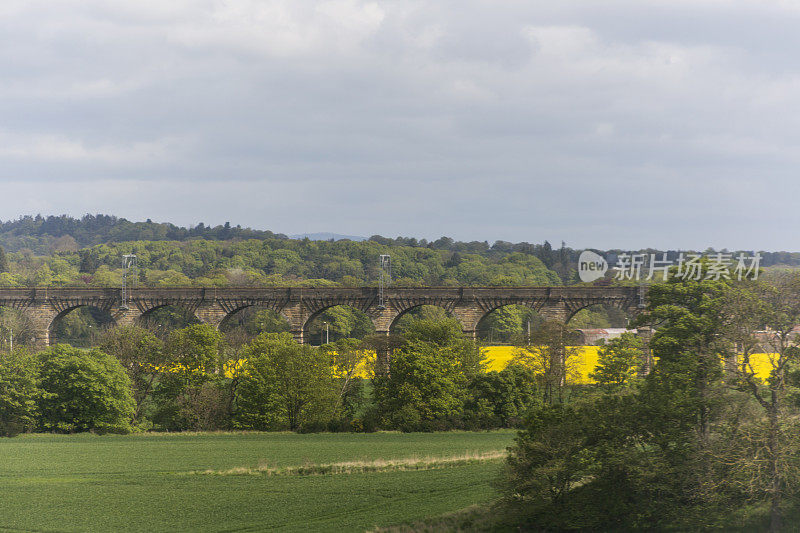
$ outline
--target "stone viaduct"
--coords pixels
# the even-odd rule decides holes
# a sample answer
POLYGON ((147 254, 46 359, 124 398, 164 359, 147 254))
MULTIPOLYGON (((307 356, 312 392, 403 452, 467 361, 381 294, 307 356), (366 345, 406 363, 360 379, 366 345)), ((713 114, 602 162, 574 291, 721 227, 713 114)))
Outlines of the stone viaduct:
POLYGON ((581 286, 577 287, 392 287, 384 289, 382 306, 378 288, 301 288, 297 287, 241 288, 143 288, 129 289, 124 304, 120 288, 0 288, 0 306, 20 310, 31 319, 35 332, 35 345, 48 346, 54 323, 70 311, 83 306, 95 307, 107 312, 117 325, 132 324, 154 310, 167 305, 179 307, 192 312, 202 322, 218 327, 224 320, 245 308, 253 306, 270 309, 282 315, 287 320, 296 339, 303 343, 307 326, 314 317, 327 308, 338 305, 346 305, 363 311, 373 322, 377 333, 388 334, 398 318, 411 309, 423 305, 440 306, 459 320, 465 333, 473 336, 481 319, 494 310, 507 305, 522 305, 533 309, 546 318, 568 321, 579 310, 597 304, 603 304, 636 312, 642 305, 644 296, 638 287, 581 286))

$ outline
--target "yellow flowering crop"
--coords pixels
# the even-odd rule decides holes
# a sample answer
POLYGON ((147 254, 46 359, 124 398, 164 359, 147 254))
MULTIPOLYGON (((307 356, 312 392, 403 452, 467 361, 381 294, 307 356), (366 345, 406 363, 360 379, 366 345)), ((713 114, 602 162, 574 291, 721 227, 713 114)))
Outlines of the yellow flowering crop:
MULTIPOLYGON (((599 346, 581 346, 577 356, 572 362, 572 382, 580 384, 590 384, 594 382, 588 376, 597 366, 599 355, 599 346)), ((514 346, 490 346, 483 348, 487 371, 501 371, 509 364, 518 348, 514 346)), ((775 354, 763 354, 751 354, 750 362, 756 376, 763 380, 769 377, 772 367, 770 360, 775 354)), ((375 357, 374 352, 370 352, 365 361, 361 362, 356 373, 359 378, 372 378, 372 367, 375 357)), ((230 361, 225 365, 225 373, 227 377, 232 377, 243 366, 244 360, 230 361)), ((337 376, 341 375, 339 371, 335 371, 337 376)))

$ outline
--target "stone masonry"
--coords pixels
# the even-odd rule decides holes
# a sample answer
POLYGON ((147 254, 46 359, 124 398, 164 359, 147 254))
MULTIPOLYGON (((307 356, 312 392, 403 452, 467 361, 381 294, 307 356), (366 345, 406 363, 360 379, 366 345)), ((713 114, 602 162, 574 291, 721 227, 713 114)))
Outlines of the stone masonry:
POLYGON ((270 309, 280 314, 287 320, 296 339, 303 343, 307 326, 314 317, 327 308, 338 305, 347 305, 362 311, 373 320, 377 334, 388 334, 399 317, 409 310, 422 305, 441 306, 460 322, 465 333, 474 337, 479 322, 487 314, 500 307, 515 304, 532 308, 544 317, 567 322, 579 310, 595 304, 604 304, 637 312, 642 303, 642 295, 637 287, 581 287, 429 287, 417 288, 391 287, 384 290, 384 307, 379 306, 378 288, 300 288, 296 287, 244 288, 140 288, 130 290, 127 306, 122 305, 121 290, 117 288, 0 288, 0 306, 17 309, 29 316, 35 328, 35 341, 38 346, 49 346, 51 329, 57 320, 77 307, 92 306, 108 312, 117 325, 133 324, 141 317, 158 308, 169 305, 189 310, 202 322, 218 327, 228 317, 245 308, 253 306, 270 309))

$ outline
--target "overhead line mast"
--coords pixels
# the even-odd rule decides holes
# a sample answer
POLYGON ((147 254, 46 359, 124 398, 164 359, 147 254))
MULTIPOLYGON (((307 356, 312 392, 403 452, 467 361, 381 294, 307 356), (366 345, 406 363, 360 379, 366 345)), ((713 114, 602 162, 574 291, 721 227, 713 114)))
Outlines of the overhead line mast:
POLYGON ((391 281, 391 259, 389 255, 380 255, 379 281, 378 302, 378 309, 382 310, 386 308, 385 296, 384 292, 385 288, 391 281))
POLYGON ((122 276, 122 289, 120 309, 125 310, 129 309, 128 304, 130 296, 130 289, 135 287, 136 282, 137 256, 134 254, 127 254, 122 256, 122 267, 123 271, 122 276))

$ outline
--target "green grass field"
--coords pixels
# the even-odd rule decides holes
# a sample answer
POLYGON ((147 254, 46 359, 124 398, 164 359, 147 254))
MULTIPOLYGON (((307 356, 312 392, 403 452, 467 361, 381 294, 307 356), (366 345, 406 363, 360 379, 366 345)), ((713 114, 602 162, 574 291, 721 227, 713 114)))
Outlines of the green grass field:
POLYGON ((286 434, 280 433, 105 436, 80 435, 70 436, 36 435, 0 440, 0 530, 73 531, 168 531, 185 530, 228 531, 292 530, 357 531, 406 522, 453 511, 492 499, 491 483, 500 468, 499 458, 413 471, 394 470, 320 475, 204 474, 207 470, 223 472, 240 467, 272 469, 353 461, 396 460, 406 458, 448 457, 501 450, 512 442, 514 431, 475 433, 457 432, 426 434, 286 434))

